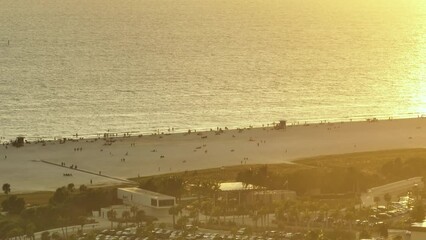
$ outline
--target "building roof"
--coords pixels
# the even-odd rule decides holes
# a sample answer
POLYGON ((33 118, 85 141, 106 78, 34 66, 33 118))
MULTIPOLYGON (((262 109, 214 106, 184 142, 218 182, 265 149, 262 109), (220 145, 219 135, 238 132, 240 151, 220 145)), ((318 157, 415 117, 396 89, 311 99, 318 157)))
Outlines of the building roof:
POLYGON ((423 184, 422 177, 416 177, 408 179, 399 181, 376 187, 375 187, 368 189, 368 192, 375 192, 390 191, 401 188, 413 187, 417 184, 423 184))
POLYGON ((148 190, 135 187, 130 187, 132 188, 117 188, 120 190, 133 193, 135 194, 148 195, 152 197, 159 198, 165 198, 169 199, 172 198, 174 199, 175 197, 159 193, 151 191, 148 190))
POLYGON ((224 183, 220 183, 219 185, 219 189, 222 191, 243 191, 256 189, 256 187, 250 184, 245 184, 242 182, 226 182, 224 183))

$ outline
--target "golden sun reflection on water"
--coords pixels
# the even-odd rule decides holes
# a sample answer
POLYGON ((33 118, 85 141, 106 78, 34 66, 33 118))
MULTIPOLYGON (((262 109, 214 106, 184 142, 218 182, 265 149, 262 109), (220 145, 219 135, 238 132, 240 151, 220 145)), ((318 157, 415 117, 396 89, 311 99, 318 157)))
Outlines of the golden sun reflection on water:
POLYGON ((426 0, 181 0, 119 0, 43 0, 43 4, 24 0, 2 1, 0 9, 0 104, 0 134, 11 139, 24 133, 35 138, 41 137, 70 136, 76 133, 96 136, 107 129, 117 132, 141 131, 147 133, 166 128, 207 130, 214 126, 241 127, 271 122, 284 118, 290 121, 347 121, 351 119, 412 117, 426 113, 426 0), (11 39, 10 47, 3 43, 6 39, 11 39))
MULTIPOLYGON (((417 59, 414 59, 418 64, 413 74, 413 77, 417 82, 412 90, 415 94, 413 102, 417 102, 417 107, 412 110, 416 112, 420 113, 426 116, 426 39, 426 33, 423 31, 423 36, 420 41, 422 41, 418 45, 418 49, 417 59)), ((425 19, 423 26, 426 24, 426 16, 425 19)), ((424 11, 426 12, 426 6, 424 11)))
POLYGON ((418 109, 414 109, 415 111, 424 114, 422 115, 426 115, 426 65, 423 65, 421 69, 419 69, 419 75, 418 79, 419 79, 417 91, 416 101, 418 101, 418 109))

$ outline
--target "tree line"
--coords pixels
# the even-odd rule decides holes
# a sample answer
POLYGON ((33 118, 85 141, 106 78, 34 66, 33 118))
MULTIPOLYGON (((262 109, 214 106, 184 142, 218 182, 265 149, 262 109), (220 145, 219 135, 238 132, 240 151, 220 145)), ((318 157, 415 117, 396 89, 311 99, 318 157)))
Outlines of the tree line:
POLYGON ((0 217, 0 239, 4 239, 14 237, 25 235, 29 237, 33 236, 34 232, 42 231, 46 229, 57 228, 72 225, 80 225, 86 223, 86 218, 92 211, 115 204, 120 203, 117 198, 116 189, 112 188, 105 188, 89 189, 83 185, 76 190, 73 183, 57 189, 50 199, 48 204, 44 206, 34 207, 26 207, 24 199, 11 194, 7 199, 1 203, 3 210, 8 212, 7 217, 0 217))
POLYGON ((350 167, 312 167, 284 173, 274 172, 269 170, 267 165, 240 171, 237 175, 236 180, 249 184, 265 187, 269 189, 286 189, 296 191, 298 195, 302 195, 309 194, 313 192, 319 192, 322 194, 345 194, 349 193, 358 194, 370 188, 396 181, 419 176, 426 176, 426 160, 417 158, 408 159, 404 161, 399 158, 385 162, 378 171, 374 171, 348 166, 350 167))

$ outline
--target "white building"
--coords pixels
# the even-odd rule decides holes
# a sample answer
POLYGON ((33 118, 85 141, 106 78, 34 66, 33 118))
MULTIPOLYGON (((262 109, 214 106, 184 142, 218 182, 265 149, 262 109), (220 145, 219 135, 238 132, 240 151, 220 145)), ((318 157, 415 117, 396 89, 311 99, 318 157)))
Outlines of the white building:
POLYGON ((245 184, 241 182, 227 182, 225 183, 220 183, 219 188, 220 192, 219 195, 228 201, 228 199, 236 199, 239 204, 246 203, 255 203, 262 202, 265 204, 271 204, 275 202, 278 202, 295 199, 296 197, 296 192, 287 190, 267 190, 266 188, 249 184, 245 184))
POLYGON ((374 206, 376 204, 374 200, 376 197, 379 198, 380 202, 384 202, 384 197, 387 193, 393 198, 391 199, 396 199, 400 195, 406 194, 407 192, 416 190, 417 189, 423 189, 424 185, 422 177, 415 177, 408 179, 399 181, 377 187, 372 188, 367 190, 367 192, 361 195, 362 205, 366 207, 374 206))
POLYGON ((141 209, 144 210, 147 215, 158 216, 165 216, 170 214, 168 212, 171 207, 175 205, 176 201, 175 197, 170 196, 159 193, 146 190, 134 187, 132 188, 117 188, 117 197, 122 200, 124 205, 136 206, 141 209))
MULTIPOLYGON (((219 190, 222 191, 244 191, 256 189, 256 188, 254 185, 250 184, 245 184, 242 182, 225 182, 223 183, 219 183, 219 190)), ((258 186, 257 188, 259 188, 258 186)))
POLYGON ((425 221, 418 223, 413 223, 410 230, 411 230, 411 239, 409 240, 425 240, 426 238, 426 219, 425 221))

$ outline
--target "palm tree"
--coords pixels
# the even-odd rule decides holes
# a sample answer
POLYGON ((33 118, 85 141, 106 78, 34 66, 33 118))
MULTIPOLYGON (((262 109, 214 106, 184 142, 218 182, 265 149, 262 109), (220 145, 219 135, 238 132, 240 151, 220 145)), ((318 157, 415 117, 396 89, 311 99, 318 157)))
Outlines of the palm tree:
POLYGON ((81 227, 81 231, 83 231, 83 228, 86 223, 86 217, 82 216, 79 216, 78 219, 79 224, 80 222, 81 227))
POLYGON ((163 179, 162 185, 163 189, 164 192, 169 194, 175 197, 178 202, 180 201, 183 191, 184 193, 185 185, 186 184, 184 181, 182 177, 174 176, 175 177, 171 177, 163 179))
MULTIPOLYGON (((329 208, 330 208, 328 204, 326 203, 324 204, 323 204, 320 208, 323 215, 323 219, 326 220, 328 217, 329 208)), ((328 221, 325 221, 325 223, 328 223, 328 221)))
MULTIPOLYGON (((289 218, 290 219, 294 219, 294 221, 296 224, 297 226, 299 223, 299 207, 296 205, 291 205, 288 210, 289 218)), ((291 221, 293 220, 289 220, 291 221)))
POLYGON ((377 207, 380 201, 380 197, 376 196, 374 198, 374 202, 376 203, 376 207, 377 207))
POLYGON ((195 201, 193 204, 194 209, 193 210, 196 214, 196 221, 199 222, 200 220, 200 214, 202 210, 202 203, 204 202, 200 201, 195 201))
POLYGON ((259 216, 257 211, 254 211, 250 216, 255 224, 256 229, 257 228, 257 224, 259 219, 259 216))
POLYGON ((417 201, 414 205, 413 209, 410 213, 411 218, 418 222, 420 222, 424 220, 425 216, 425 211, 422 203, 420 202, 422 201, 417 201))
POLYGON ((138 207, 133 205, 132 207, 131 205, 130 212, 132 213, 133 217, 135 217, 137 212, 138 212, 139 208, 138 210, 138 207))
POLYGON ((198 200, 194 201, 191 205, 191 208, 189 210, 189 217, 193 219, 193 221, 198 222, 199 222, 200 205, 198 200))
POLYGON ((392 199, 392 196, 388 193, 387 192, 384 196, 384 200, 386 201, 387 205, 388 206, 389 206, 392 199))
POLYGON ((24 233, 23 229, 19 228, 21 227, 17 227, 12 229, 7 233, 7 237, 9 238, 13 238, 12 237, 16 239, 17 238, 21 239, 21 235, 25 234, 24 233))
POLYGON ((80 192, 84 192, 88 190, 86 189, 88 189, 86 185, 82 184, 81 186, 80 184, 79 190, 80 192))
POLYGON ((206 220, 207 223, 207 217, 210 216, 211 216, 211 214, 213 207, 212 203, 209 201, 203 201, 201 204, 201 210, 205 216, 206 220))
POLYGON ((29 223, 31 224, 26 225, 25 230, 25 234, 28 238, 32 239, 36 239, 35 238, 34 234, 36 227, 33 223, 29 223))
POLYGON ((177 205, 173 206, 169 209, 169 214, 172 215, 173 219, 173 228, 175 228, 175 216, 180 213, 181 213, 182 209, 182 208, 177 205))
POLYGON ((259 211, 260 212, 258 212, 261 218, 262 227, 263 226, 265 225, 265 221, 268 226, 268 210, 267 208, 263 206, 259 211))
POLYGON ((355 218, 355 215, 353 211, 347 211, 345 215, 345 217, 344 215, 346 221, 349 222, 350 228, 351 231, 352 229, 352 225, 355 218))
POLYGON ((11 189, 11 187, 9 183, 5 183, 4 185, 3 183, 2 189, 5 194, 6 194, 10 193, 11 189))
POLYGON ((108 220, 112 221, 111 222, 111 230, 113 227, 113 222, 116 218, 117 213, 116 212, 114 209, 112 209, 108 211, 107 214, 108 220))
POLYGON ((244 219, 245 211, 245 207, 242 205, 237 205, 235 212, 235 214, 236 214, 240 217, 241 217, 242 222, 241 222, 243 226, 244 224, 244 219))
POLYGON ((184 227, 188 224, 189 220, 190 219, 186 216, 184 216, 180 217, 177 221, 177 226, 182 229, 184 227))
POLYGON ((129 211, 123 211, 122 214, 122 218, 125 222, 126 224, 126 228, 127 226, 127 224, 129 219, 131 215, 129 211))
POLYGON ((214 206, 212 209, 212 216, 215 216, 217 219, 217 223, 220 223, 220 216, 222 215, 223 211, 223 209, 222 208, 218 206, 214 206))
POLYGON ((75 189, 75 185, 73 183, 69 183, 67 187, 67 188, 69 192, 73 192, 75 189))
POLYGON ((201 182, 197 181, 196 183, 191 186, 191 192, 196 194, 197 196, 198 201, 201 201, 201 198, 204 192, 203 191, 204 189, 203 188, 204 182, 201 182))
MULTIPOLYGON (((66 238, 68 234, 67 233, 67 219, 62 216, 59 216, 57 220, 58 223, 60 224, 63 238, 66 238)), ((53 239, 53 234, 52 237, 53 239)))
POLYGON ((146 216, 144 211, 142 210, 138 210, 136 213, 135 218, 136 222, 137 222, 139 228, 141 222, 144 221, 146 216))
POLYGON ((42 233, 41 236, 41 240, 50 240, 50 233, 47 231, 46 231, 42 233))
POLYGON ((219 183, 215 182, 212 182, 211 185, 211 192, 213 196, 213 203, 214 207, 216 203, 216 197, 218 192, 220 192, 220 187, 219 183))
POLYGON ((60 233, 54 232, 53 234, 52 232, 51 239, 56 240, 60 240, 61 238, 59 234, 60 233))
POLYGON ((306 240, 317 240, 319 237, 319 233, 315 231, 312 230, 308 232, 305 237, 306 240))

